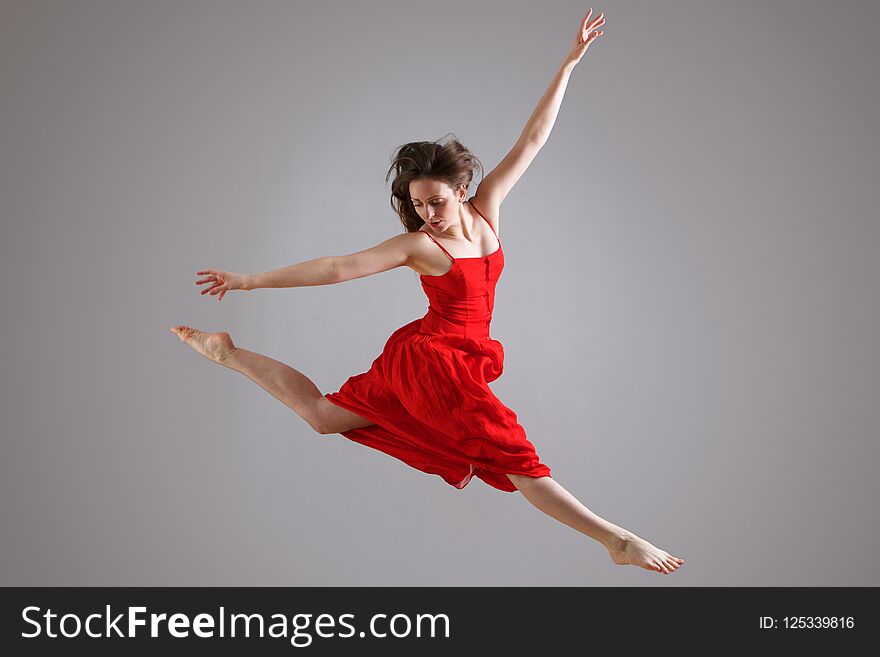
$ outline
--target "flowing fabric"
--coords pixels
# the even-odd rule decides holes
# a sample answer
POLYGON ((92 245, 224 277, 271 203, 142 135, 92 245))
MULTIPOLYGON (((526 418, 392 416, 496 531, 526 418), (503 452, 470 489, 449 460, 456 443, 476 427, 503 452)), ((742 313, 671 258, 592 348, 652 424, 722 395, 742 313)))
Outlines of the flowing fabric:
MULTIPOLYGON (((507 473, 537 477, 550 476, 550 468, 541 463, 515 413, 497 398, 488 386, 504 372, 504 345, 489 336, 497 282, 505 265, 500 239, 496 250, 485 257, 455 258, 429 234, 425 233, 452 259, 451 269, 441 276, 420 275, 420 281, 429 301, 428 313, 393 332, 368 371, 348 378, 338 391, 323 395, 332 402, 375 423, 369 426, 341 432, 347 439, 377 449, 425 473, 435 474, 460 490, 475 476, 505 493, 517 491, 507 473)), ((485 221, 485 216, 471 204, 485 221)))

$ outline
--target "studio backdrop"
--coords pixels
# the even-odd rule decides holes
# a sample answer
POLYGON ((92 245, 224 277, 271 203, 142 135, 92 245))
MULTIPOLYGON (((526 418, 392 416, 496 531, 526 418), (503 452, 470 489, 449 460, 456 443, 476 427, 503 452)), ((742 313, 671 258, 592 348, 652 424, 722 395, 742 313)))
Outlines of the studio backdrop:
POLYGON ((384 177, 397 145, 453 134, 491 170, 510 149, 561 62, 586 4, 577 2, 417 1, 1 0, 0 5, 0 528, 0 585, 569 586, 880 585, 877 515, 880 408, 878 162, 876 36, 880 8, 867 2, 605 2, 606 34, 575 68, 550 139, 501 207, 505 273, 498 284, 492 335, 505 345, 505 371, 492 390, 513 410, 555 478, 594 511, 687 560, 671 578, 613 565, 601 545, 533 510, 521 494, 500 492, 475 479, 463 491, 337 435, 322 435, 245 377, 202 359, 167 330, 177 324, 230 333, 237 345, 291 364, 327 393, 371 365, 391 331, 426 313, 417 274, 405 267, 336 285, 199 295, 194 274, 205 267, 259 273, 321 256, 354 253, 402 232, 384 177))

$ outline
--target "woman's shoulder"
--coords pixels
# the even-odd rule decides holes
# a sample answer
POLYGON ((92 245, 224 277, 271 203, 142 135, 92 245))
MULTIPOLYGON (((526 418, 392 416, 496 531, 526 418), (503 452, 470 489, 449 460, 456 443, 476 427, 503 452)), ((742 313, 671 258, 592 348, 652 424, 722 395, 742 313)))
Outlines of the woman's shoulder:
POLYGON ((429 231, 424 227, 405 233, 401 236, 407 241, 408 258, 407 265, 419 274, 428 275, 437 275, 441 267, 448 262, 448 257, 438 249, 429 231))
POLYGON ((480 194, 479 188, 476 194, 469 199, 469 203, 479 216, 484 218, 500 241, 500 214, 501 204, 487 192, 480 194))
POLYGON ((406 251, 409 260, 419 260, 427 254, 431 253, 432 242, 430 233, 422 227, 400 234, 396 238, 406 251))

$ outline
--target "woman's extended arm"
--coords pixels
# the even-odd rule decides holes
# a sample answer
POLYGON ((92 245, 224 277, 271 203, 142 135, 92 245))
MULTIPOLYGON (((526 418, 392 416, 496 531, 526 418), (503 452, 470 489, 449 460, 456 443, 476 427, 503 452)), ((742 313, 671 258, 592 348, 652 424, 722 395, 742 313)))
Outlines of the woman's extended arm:
POLYGON ((267 272, 254 274, 240 274, 226 270, 206 269, 195 273, 206 277, 195 282, 197 286, 208 282, 208 286, 201 290, 201 294, 217 295, 218 301, 230 290, 252 290, 260 288, 284 288, 334 284, 371 275, 409 264, 420 247, 424 247, 424 238, 409 232, 388 239, 375 246, 353 254, 341 256, 324 256, 267 272))
POLYGON ((263 273, 245 275, 245 290, 251 290, 261 288, 276 288, 299 287, 331 284, 337 282, 337 275, 335 263, 335 256, 324 256, 263 273))
POLYGON ((334 284, 368 276, 408 264, 412 258, 413 250, 426 239, 407 233, 394 236, 370 248, 352 254, 340 256, 325 256, 268 272, 246 276, 246 289, 293 287, 334 284))
POLYGON ((325 256, 261 274, 242 274, 230 271, 214 269, 207 269, 196 272, 196 276, 203 275, 203 279, 196 281, 196 285, 210 284, 199 292, 203 295, 216 295, 219 302, 229 290, 251 290, 262 287, 293 287, 337 283, 336 256, 325 256))

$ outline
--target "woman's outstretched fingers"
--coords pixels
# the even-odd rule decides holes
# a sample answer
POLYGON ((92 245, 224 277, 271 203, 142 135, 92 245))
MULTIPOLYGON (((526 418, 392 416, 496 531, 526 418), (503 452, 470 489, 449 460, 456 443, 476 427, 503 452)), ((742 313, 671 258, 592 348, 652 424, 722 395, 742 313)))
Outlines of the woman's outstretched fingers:
POLYGON ((592 7, 582 22, 578 40, 581 45, 588 45, 605 31, 594 30, 605 23, 604 12, 599 14, 596 18, 590 21, 590 17, 592 14, 592 7))
MULTIPOLYGON (((205 275, 206 277, 196 281, 195 284, 198 285, 209 283, 212 285, 201 290, 200 293, 203 297, 206 294, 213 295, 219 292, 226 292, 222 288, 225 283, 225 279, 220 272, 213 270, 203 270, 195 273, 198 275, 205 275)), ((218 299, 219 301, 222 297, 222 294, 218 299)))
POLYGON ((198 275, 206 275, 205 278, 196 281, 195 285, 210 284, 209 286, 199 292, 203 295, 208 294, 212 296, 217 295, 218 301, 223 299, 226 293, 231 290, 247 290, 247 284, 246 275, 230 271, 220 270, 203 270, 195 273, 198 275))
MULTIPOLYGON (((207 276, 207 277, 196 281, 195 284, 197 285, 201 284, 215 280, 215 276, 212 274, 207 276)), ((199 272, 195 275, 202 275, 203 273, 204 272, 199 272)))

